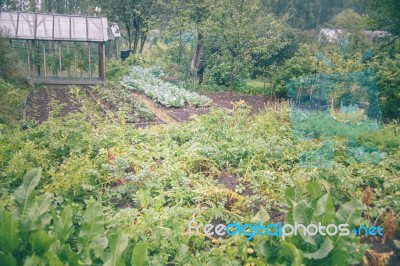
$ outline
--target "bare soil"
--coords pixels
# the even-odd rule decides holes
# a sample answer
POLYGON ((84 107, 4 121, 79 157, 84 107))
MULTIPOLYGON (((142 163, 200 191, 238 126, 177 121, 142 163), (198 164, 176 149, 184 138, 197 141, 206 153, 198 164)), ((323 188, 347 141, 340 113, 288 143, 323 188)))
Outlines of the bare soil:
POLYGON ((47 87, 36 88, 31 90, 28 96, 26 108, 26 114, 27 120, 34 121, 37 123, 41 123, 47 120, 49 116, 50 108, 51 110, 50 102, 53 100, 57 100, 60 104, 62 106, 59 112, 59 116, 65 116, 73 112, 79 111, 79 106, 73 99, 69 92, 68 87, 64 86, 51 86, 47 87))
POLYGON ((254 114, 263 110, 268 102, 272 102, 272 99, 270 97, 262 95, 256 95, 256 96, 234 93, 231 97, 228 92, 220 92, 216 93, 206 93, 204 94, 212 100, 212 103, 207 107, 201 107, 187 106, 179 108, 160 106, 162 108, 171 116, 179 122, 183 122, 190 121, 194 115, 200 115, 208 113, 210 107, 219 108, 229 109, 233 109, 233 103, 243 100, 245 103, 251 107, 251 114, 254 114))
MULTIPOLYGON (((387 266, 396 266, 400 265, 400 249, 396 247, 396 246, 393 240, 391 239, 386 240, 386 242, 382 243, 382 237, 373 237, 370 236, 366 237, 362 237, 361 239, 361 243, 370 245, 370 249, 371 249, 378 253, 388 253, 393 252, 388 261, 387 266)), ((371 255, 367 253, 367 257, 369 261, 369 265, 367 266, 372 265, 370 266, 377 265, 372 263, 373 259, 371 255)))
POLYGON ((31 90, 28 96, 26 109, 26 115, 28 120, 33 120, 39 122, 37 123, 41 123, 47 120, 49 115, 49 97, 50 95, 48 90, 42 89, 35 89, 31 90))

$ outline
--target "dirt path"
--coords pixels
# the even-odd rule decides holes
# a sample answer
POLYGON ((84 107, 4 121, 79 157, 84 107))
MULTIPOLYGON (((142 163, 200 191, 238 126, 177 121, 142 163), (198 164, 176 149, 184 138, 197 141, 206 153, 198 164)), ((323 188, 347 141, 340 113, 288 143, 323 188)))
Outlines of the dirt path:
POLYGON ((161 108, 157 106, 154 102, 141 94, 134 92, 133 94, 132 92, 132 97, 137 101, 141 103, 145 106, 155 115, 161 120, 166 123, 177 123, 176 119, 175 119, 165 111, 161 108))

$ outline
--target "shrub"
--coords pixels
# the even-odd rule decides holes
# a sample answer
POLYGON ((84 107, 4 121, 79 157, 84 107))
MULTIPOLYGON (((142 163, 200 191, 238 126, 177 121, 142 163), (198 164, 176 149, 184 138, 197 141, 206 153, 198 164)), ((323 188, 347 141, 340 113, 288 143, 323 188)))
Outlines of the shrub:
POLYGON ((7 34, 0 29, 0 79, 15 85, 24 86, 29 86, 28 75, 25 71, 26 68, 22 66, 17 59, 17 56, 15 52, 11 47, 7 38, 7 34))
POLYGON ((398 54, 393 58, 386 57, 380 62, 376 63, 377 75, 377 81, 380 99, 381 108, 382 112, 382 116, 387 119, 400 119, 400 54, 398 54))
POLYGON ((0 115, 0 123, 5 123, 7 124, 15 122, 22 117, 22 111, 24 106, 24 102, 27 96, 28 92, 26 89, 19 89, 8 83, 4 82, 0 80, 0 104, 1 108, 0 115))
POLYGON ((54 265, 73 264, 96 265, 100 264, 109 265, 125 265, 126 261, 134 262, 138 260, 143 260, 147 253, 145 243, 138 245, 133 250, 131 258, 126 257, 129 239, 127 235, 120 230, 115 229, 105 230, 105 218, 103 205, 91 198, 87 201, 86 208, 79 226, 74 226, 75 216, 71 205, 64 206, 61 212, 52 210, 52 205, 54 198, 51 193, 37 194, 35 189, 41 179, 41 169, 35 169, 30 171, 24 176, 22 185, 14 192, 15 201, 14 214, 0 206, 0 265, 54 265))

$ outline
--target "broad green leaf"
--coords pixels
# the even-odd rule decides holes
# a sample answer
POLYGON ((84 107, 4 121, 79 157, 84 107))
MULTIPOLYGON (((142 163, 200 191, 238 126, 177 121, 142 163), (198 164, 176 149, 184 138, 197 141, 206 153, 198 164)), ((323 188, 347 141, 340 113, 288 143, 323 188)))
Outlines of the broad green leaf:
POLYGON ((18 187, 14 193, 15 200, 17 204, 17 215, 18 213, 20 219, 24 219, 24 215, 25 216, 31 202, 35 196, 35 188, 38 184, 40 180, 42 172, 40 168, 38 168, 27 172, 24 176, 22 185, 18 187))
POLYGON ((50 246, 54 241, 54 239, 50 237, 47 233, 42 230, 38 230, 40 231, 33 232, 30 237, 30 243, 32 247, 32 250, 38 255, 42 255, 45 253, 46 253, 50 246))
POLYGON ((292 224, 293 226, 294 222, 293 213, 293 208, 292 208, 286 213, 285 218, 285 223, 288 224, 292 224))
POLYGON ((92 248, 95 256, 103 260, 104 261, 106 261, 106 255, 104 251, 108 246, 109 241, 108 241, 107 237, 100 236, 102 237, 96 237, 93 242, 92 248))
POLYGON ((80 232, 78 238, 78 244, 82 250, 90 247, 94 239, 102 235, 104 231, 104 220, 103 207, 97 202, 92 198, 87 205, 85 213, 83 219, 80 232))
POLYGON ((335 210, 334 205, 332 199, 329 194, 325 194, 325 195, 318 199, 315 210, 314 211, 314 221, 317 222, 321 222, 322 225, 327 225, 331 223, 335 215, 335 210))
POLYGON ((141 243, 137 243, 132 252, 131 263, 132 266, 144 266, 148 264, 148 244, 145 242, 141 243))
POLYGON ((310 259, 314 259, 316 260, 325 258, 331 251, 334 247, 333 243, 332 242, 329 238, 325 238, 325 240, 318 250, 314 252, 310 253, 303 252, 303 256, 310 259))
POLYGON ((35 229, 39 229, 42 227, 41 220, 40 218, 46 213, 50 211, 51 202, 52 198, 52 194, 51 194, 47 192, 46 193, 39 196, 36 196, 33 200, 27 211, 27 216, 29 223, 31 226, 30 230, 35 229))
POLYGON ((251 222, 259 222, 263 223, 269 220, 270 218, 269 214, 268 213, 265 209, 266 208, 260 207, 260 209, 256 215, 252 218, 251 222))
MULTIPOLYGON (((18 221, 6 210, 2 207, 0 207, 0 250, 4 252, 4 254, 15 251, 18 247, 18 221)), ((0 265, 4 265, 5 264, 0 264, 0 265)))
POLYGON ((362 211, 365 207, 361 200, 353 200, 351 201, 346 203, 342 205, 336 213, 335 217, 338 223, 343 224, 348 224, 350 228, 360 225, 362 219, 361 214, 362 211))
POLYGON ((291 266, 300 266, 302 265, 303 255, 302 257, 302 252, 296 248, 296 246, 291 243, 284 241, 281 242, 281 247, 282 255, 288 260, 292 262, 291 266))
POLYGON ((61 243, 63 243, 68 239, 72 232, 71 227, 72 229, 73 220, 72 222, 73 214, 72 207, 69 205, 64 208, 64 209, 60 217, 56 217, 54 218, 55 222, 54 227, 54 232, 56 239, 60 240, 61 243))
POLYGON ((285 199, 286 202, 290 205, 292 205, 292 202, 296 202, 296 197, 294 188, 290 187, 291 188, 286 189, 284 193, 285 199))
POLYGON ((109 259, 105 262, 104 266, 116 266, 125 265, 125 263, 121 255, 124 251, 128 245, 128 236, 124 233, 121 230, 120 232, 112 234, 109 239, 111 252, 109 255, 109 259))
MULTIPOLYGON (((294 223, 301 224, 305 226, 306 227, 312 223, 313 208, 304 200, 294 205, 293 211, 293 215, 294 223)), ((312 236, 306 235, 303 229, 299 228, 298 232, 299 232, 301 237, 308 243, 313 244, 311 245, 316 245, 315 241, 312 236)))
POLYGON ((311 207, 305 200, 303 200, 294 205, 293 212, 293 216, 294 222, 299 223, 297 224, 302 224, 306 226, 310 224, 312 220, 313 209, 311 207))
POLYGON ((0 265, 15 266, 13 265, 17 266, 17 262, 15 258, 10 254, 4 254, 4 253, 0 251, 0 265))
MULTIPOLYGON (((363 249, 362 247, 357 247, 354 240, 348 239, 348 237, 340 237, 337 243, 334 243, 334 248, 330 251, 328 256, 321 260, 321 265, 325 266, 332 265, 351 265, 359 263, 359 260, 358 262, 350 263, 349 259, 354 256, 357 251, 358 248, 362 248, 363 249), (352 253, 352 256, 347 255, 352 253)), ((362 253, 364 254, 365 253, 365 249, 362 253)))
POLYGON ((284 193, 285 199, 288 204, 292 206, 293 206, 293 204, 300 201, 302 197, 303 193, 303 189, 302 186, 295 186, 297 187, 292 188, 294 187, 287 188, 284 193))
POLYGON ((36 255, 31 255, 26 258, 23 265, 26 266, 39 266, 46 265, 46 261, 40 257, 36 255))
POLYGON ((322 194, 322 188, 320 184, 320 183, 316 182, 312 182, 308 184, 307 184, 306 188, 308 192, 312 198, 317 198, 321 196, 322 194))
POLYGON ((46 252, 45 256, 47 259, 48 265, 51 266, 63 266, 63 264, 54 251, 50 249, 46 252))
POLYGON ((68 261, 69 263, 69 265, 77 265, 81 254, 73 252, 69 244, 64 244, 66 245, 63 245, 60 252, 58 252, 59 257, 61 260, 62 261, 68 261))

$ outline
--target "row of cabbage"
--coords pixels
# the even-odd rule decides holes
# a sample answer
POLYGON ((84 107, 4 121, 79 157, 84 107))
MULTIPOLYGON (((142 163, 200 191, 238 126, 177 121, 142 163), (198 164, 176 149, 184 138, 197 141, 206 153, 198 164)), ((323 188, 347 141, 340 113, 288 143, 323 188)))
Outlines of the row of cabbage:
POLYGON ((208 97, 197 94, 197 93, 188 91, 168 82, 165 82, 157 77, 161 74, 154 70, 138 66, 130 67, 130 75, 123 77, 121 84, 128 89, 142 91, 149 97, 162 105, 170 107, 181 107, 187 104, 195 106, 204 106, 210 103, 211 101, 208 97))

